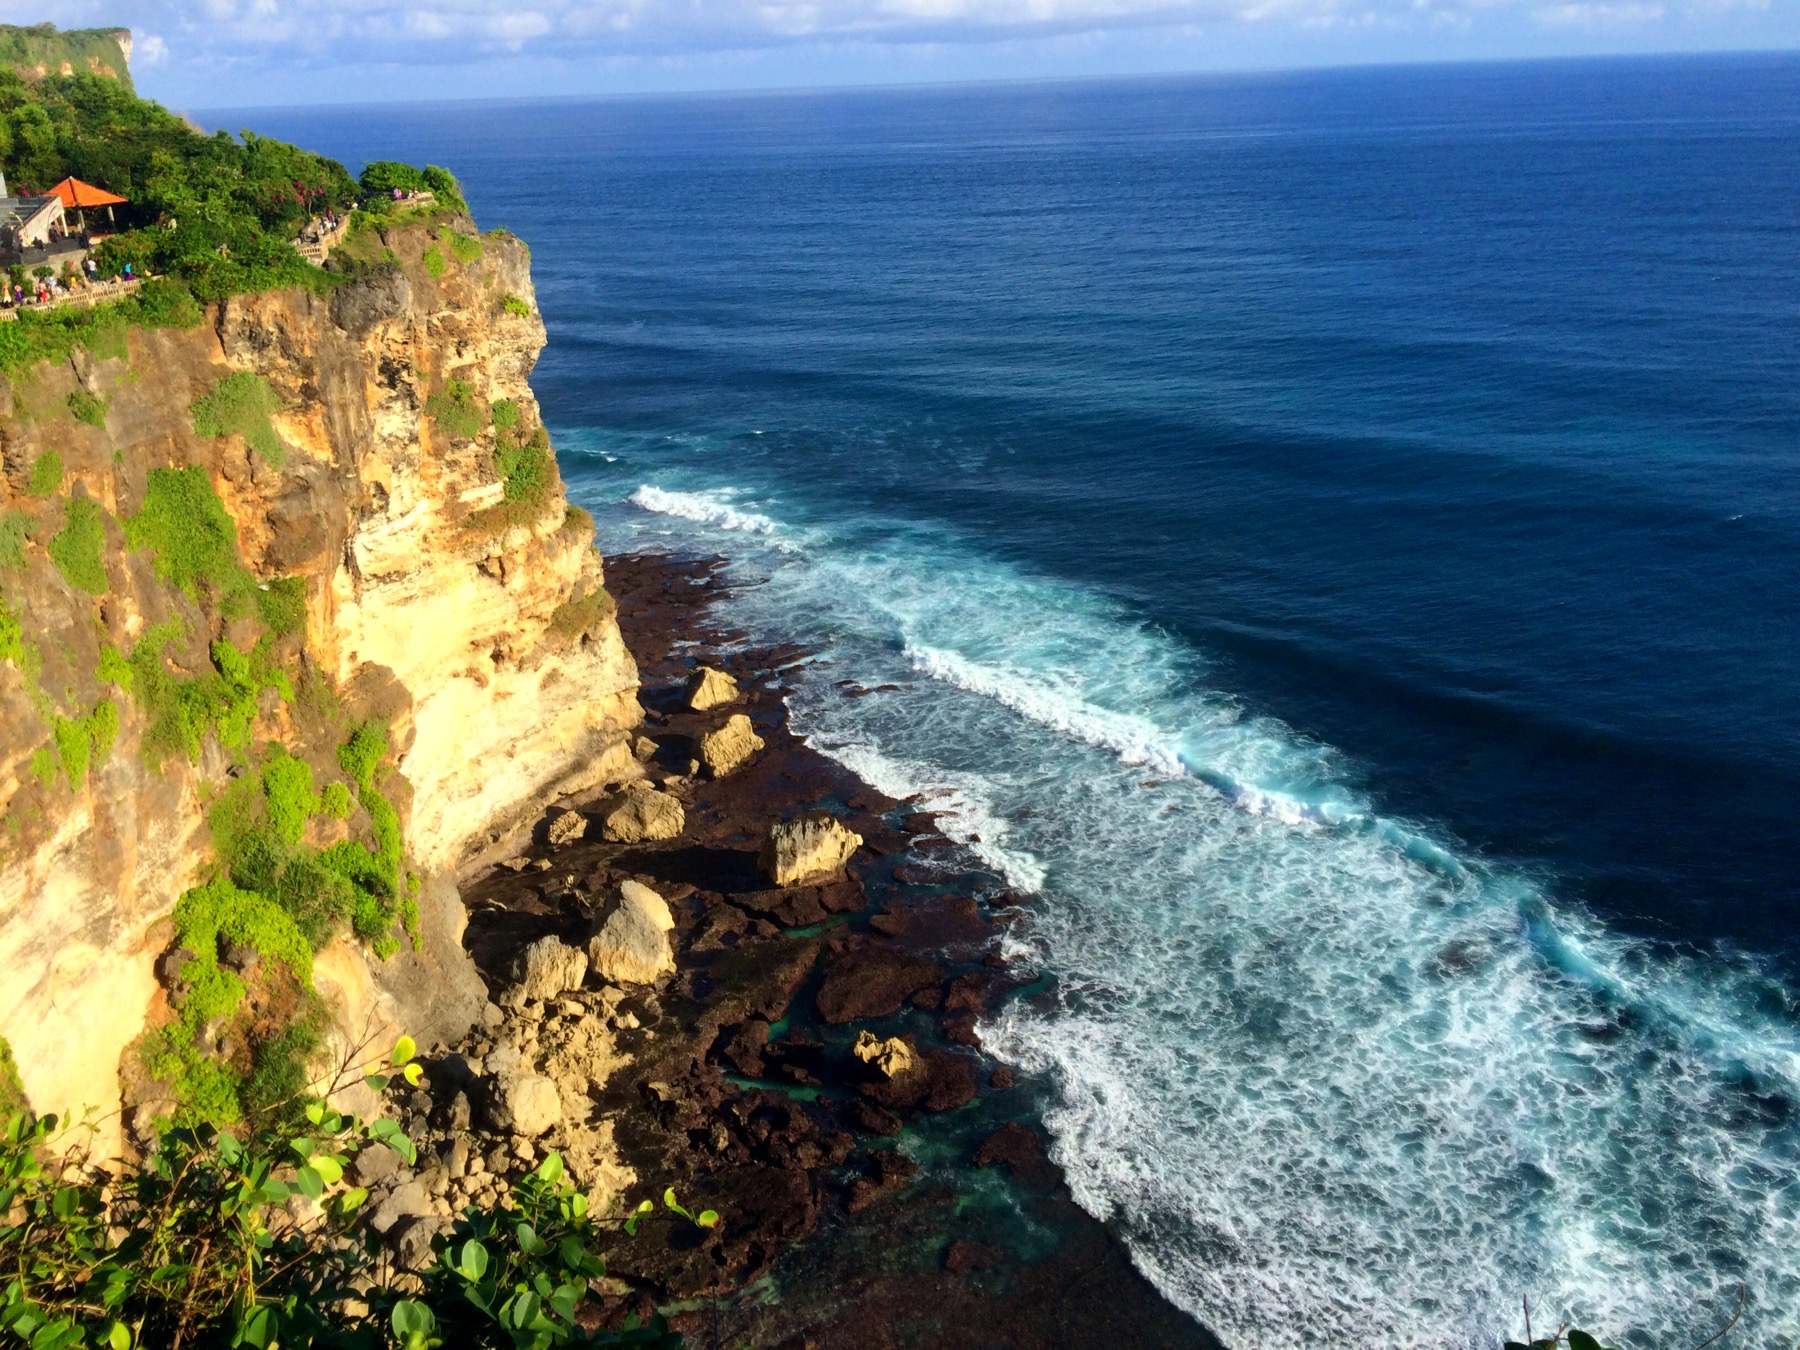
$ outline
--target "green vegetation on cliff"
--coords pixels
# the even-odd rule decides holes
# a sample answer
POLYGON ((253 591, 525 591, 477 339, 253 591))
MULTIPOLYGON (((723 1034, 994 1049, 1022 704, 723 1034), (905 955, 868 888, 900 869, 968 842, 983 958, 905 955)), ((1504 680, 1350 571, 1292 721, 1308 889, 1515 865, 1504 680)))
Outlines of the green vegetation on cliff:
POLYGON ((271 415, 280 410, 280 401, 266 380, 253 372, 239 371, 224 377, 210 393, 192 405, 191 412, 196 433, 210 438, 239 433, 270 467, 281 468, 285 461, 285 450, 272 424, 271 415))
POLYGON ((55 64, 42 78, 0 63, 0 161, 13 192, 39 193, 71 174, 127 198, 129 205, 115 209, 116 223, 126 228, 102 247, 100 258, 110 267, 178 277, 203 300, 286 285, 329 286, 330 278, 295 251, 292 241, 305 221, 326 207, 345 208, 358 189, 340 163, 246 131, 241 141, 224 132, 208 136, 153 102, 137 98, 126 83, 91 72, 83 61, 66 77, 55 64))
MULTIPOLYGON (((291 1123, 265 1125, 241 1136, 206 1128, 168 1130, 143 1162, 98 1167, 74 1150, 55 1119, 21 1110, 0 1121, 0 1256, 9 1280, 0 1298, 0 1339, 36 1350, 149 1350, 172 1346, 361 1350, 548 1350, 568 1346, 680 1347, 663 1318, 626 1317, 619 1332, 598 1329, 604 1320, 602 1236, 608 1228, 664 1221, 684 1237, 720 1223, 715 1211, 689 1212, 665 1189, 662 1214, 646 1199, 623 1221, 594 1217, 554 1151, 512 1189, 504 1208, 469 1209, 436 1238, 418 1275, 402 1273, 361 1217, 370 1195, 352 1179, 359 1153, 390 1148, 408 1167, 419 1164, 418 1149, 392 1119, 357 1120, 316 1102, 294 1112, 291 1123), (312 1218, 293 1221, 294 1202, 310 1203, 312 1218)), ((413 1042, 403 1037, 383 1063, 349 1066, 321 1089, 347 1086, 360 1074, 375 1091, 420 1081, 413 1042)))
POLYGON ((65 63, 74 72, 85 72, 117 81, 128 93, 133 89, 124 42, 129 40, 128 29, 110 28, 58 30, 53 24, 43 23, 31 26, 0 25, 0 65, 29 80, 45 74, 60 74, 65 63))

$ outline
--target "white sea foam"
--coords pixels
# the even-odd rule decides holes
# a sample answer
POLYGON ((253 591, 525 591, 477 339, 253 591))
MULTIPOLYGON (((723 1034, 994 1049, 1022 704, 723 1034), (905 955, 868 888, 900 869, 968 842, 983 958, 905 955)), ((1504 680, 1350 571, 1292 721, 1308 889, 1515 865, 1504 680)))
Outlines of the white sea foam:
MULTIPOLYGON (((1010 1004, 982 1030, 992 1050, 1054 1082, 1053 1148, 1080 1203, 1114 1222, 1148 1276, 1237 1347, 1359 1343, 1484 1347, 1510 1332, 1523 1294, 1550 1320, 1571 1315, 1637 1347, 1693 1343, 1711 1329, 1742 1280, 1751 1302, 1735 1344, 1771 1348, 1800 1334, 1800 1062, 1792 1022, 1752 962, 1685 956, 1627 940, 1559 905, 1530 878, 1459 854, 1426 825, 1389 819, 1351 788, 1333 751, 1252 716, 1209 685, 1196 654, 1098 597, 984 560, 958 538, 892 522, 834 522, 832 544, 798 555, 756 551, 785 526, 742 530, 743 564, 768 584, 738 592, 734 619, 818 646, 828 664, 802 679, 791 703, 796 728, 888 793, 932 792, 947 827, 1036 900, 1013 942, 1058 979, 1055 1001, 1010 1004), (843 677, 899 689, 846 700, 833 686, 843 677)), ((684 518, 718 529, 725 495, 680 494, 709 504, 684 518)))
POLYGON ((706 493, 673 491, 646 484, 638 487, 627 500, 642 509, 726 529, 761 535, 775 535, 777 527, 773 520, 757 512, 741 510, 719 499, 729 494, 729 490, 706 493))

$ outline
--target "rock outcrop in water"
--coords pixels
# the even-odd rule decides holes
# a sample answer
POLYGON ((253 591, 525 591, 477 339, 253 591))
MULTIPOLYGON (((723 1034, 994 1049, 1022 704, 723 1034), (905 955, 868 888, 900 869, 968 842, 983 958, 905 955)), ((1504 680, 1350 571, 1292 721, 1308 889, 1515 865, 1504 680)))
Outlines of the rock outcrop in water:
POLYGON ((393 930, 341 936, 313 956, 310 976, 347 1040, 403 1027, 424 1042, 457 1040, 486 999, 463 948, 457 869, 510 849, 554 798, 640 773, 629 744, 639 717, 636 668, 619 635, 586 515, 567 506, 527 378, 545 342, 522 242, 455 218, 391 229, 378 239, 383 260, 325 298, 300 289, 233 298, 196 314, 193 327, 121 328, 108 347, 17 372, 0 387, 0 810, 0 1026, 31 1102, 41 1110, 100 1110, 103 1147, 120 1143, 121 1063, 127 1098, 159 1089, 131 1067, 133 1043, 170 1017, 172 914, 182 894, 223 871, 221 802, 267 795, 268 823, 309 859, 358 840, 387 873, 366 888, 395 907, 393 930), (239 418, 224 435, 196 405, 239 418))

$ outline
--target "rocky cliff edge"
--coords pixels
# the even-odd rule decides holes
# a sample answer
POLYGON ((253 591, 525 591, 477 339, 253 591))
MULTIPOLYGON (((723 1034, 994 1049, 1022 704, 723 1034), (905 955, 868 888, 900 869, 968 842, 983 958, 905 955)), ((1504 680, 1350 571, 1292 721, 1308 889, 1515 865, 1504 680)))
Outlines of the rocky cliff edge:
MULTIPOLYGON (((133 1103, 166 1097, 173 1060, 145 1054, 157 1036, 166 1051, 197 980, 177 942, 183 894, 257 866, 252 846, 263 838, 298 872, 270 872, 270 890, 324 862, 365 859, 320 891, 337 935, 317 942, 309 974, 330 1024, 315 1063, 362 1039, 407 1030, 424 1042, 456 1040, 483 1006, 483 989, 464 953, 456 870, 529 827, 551 798, 637 773, 627 742, 640 717, 636 668, 619 635, 587 516, 568 506, 527 379, 545 342, 522 242, 457 218, 364 232, 356 278, 323 293, 293 290, 235 298, 189 315, 190 326, 103 328, 66 360, 11 372, 0 402, 0 1028, 37 1109, 101 1115, 101 1148, 120 1146, 133 1103)), ((281 997, 256 983, 254 954, 232 968, 239 1003, 195 1031, 201 1050, 250 1075, 281 997)))

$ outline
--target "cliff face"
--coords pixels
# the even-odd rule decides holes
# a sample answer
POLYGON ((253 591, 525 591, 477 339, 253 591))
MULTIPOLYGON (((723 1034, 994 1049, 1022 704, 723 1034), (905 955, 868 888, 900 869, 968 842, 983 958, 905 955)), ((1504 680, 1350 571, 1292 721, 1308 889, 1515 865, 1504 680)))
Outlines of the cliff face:
POLYGON ((53 25, 46 23, 27 27, 0 24, 0 61, 28 78, 54 74, 92 73, 115 79, 129 90, 132 86, 129 65, 133 37, 128 29, 57 30, 53 25))
MULTIPOLYGON (((456 867, 537 817, 552 797, 637 773, 627 742, 639 715, 636 669, 619 636, 586 516, 568 509, 541 431, 527 378, 545 341, 522 243, 454 221, 403 227, 362 243, 387 260, 325 297, 297 290, 230 299, 190 328, 131 328, 15 377, 0 394, 0 600, 0 1027, 38 1110, 117 1109, 129 1046, 169 1013, 157 970, 178 896, 221 868, 209 810, 271 754, 301 760, 321 785, 346 778, 337 749, 366 720, 386 725, 394 755, 384 791, 400 816, 406 879, 419 908, 416 936, 385 961, 347 934, 318 951, 313 972, 342 1042, 403 1028, 424 1041, 455 1038, 481 1008, 482 990, 462 950, 456 867), (203 507, 170 514, 171 487, 200 489, 192 465, 224 506, 255 589, 232 596, 212 549, 221 526, 203 507), (278 619, 277 593, 304 607, 304 626, 278 619)), ((380 824, 353 807, 304 815, 304 845, 322 849, 380 824)))

